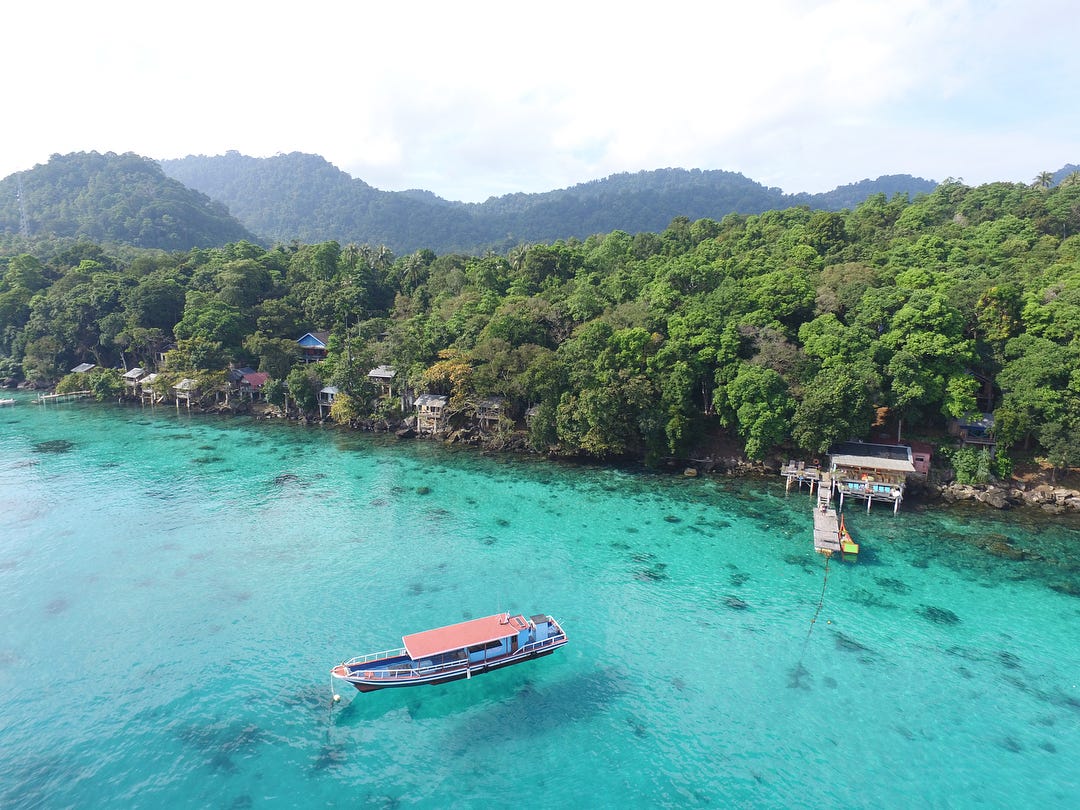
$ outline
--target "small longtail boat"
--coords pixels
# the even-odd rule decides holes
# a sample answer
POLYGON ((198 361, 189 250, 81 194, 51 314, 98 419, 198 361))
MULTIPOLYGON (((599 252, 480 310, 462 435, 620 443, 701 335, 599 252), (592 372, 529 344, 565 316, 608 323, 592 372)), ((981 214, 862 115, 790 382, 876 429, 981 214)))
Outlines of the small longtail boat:
POLYGON ((840 517, 839 533, 838 533, 842 556, 843 560, 852 559, 857 559, 859 548, 858 544, 855 542, 846 528, 843 513, 840 517))
POLYGON ((403 647, 356 657, 333 667, 331 677, 350 683, 362 693, 385 688, 442 683, 469 678, 480 673, 550 654, 567 642, 566 634, 554 618, 543 614, 530 617, 503 613, 403 636, 403 647))

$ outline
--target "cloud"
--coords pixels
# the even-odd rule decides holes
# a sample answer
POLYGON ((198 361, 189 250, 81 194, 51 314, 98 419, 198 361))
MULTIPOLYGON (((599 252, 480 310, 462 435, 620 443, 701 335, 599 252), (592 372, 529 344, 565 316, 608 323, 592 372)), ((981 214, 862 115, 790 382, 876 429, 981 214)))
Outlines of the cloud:
POLYGON ((484 0, 463 6, 420 0, 407 4, 204 2, 165 7, 128 2, 46 2, 16 5, 3 64, 14 81, 5 101, 8 117, 0 176, 45 160, 52 151, 132 151, 159 158, 236 150, 258 156, 294 151, 314 152, 381 189, 427 188, 449 198, 475 200, 513 191, 542 191, 621 172, 672 166, 734 170, 789 191, 819 191, 866 176, 899 172, 998 179, 1021 163, 1047 166, 1066 157, 1077 122, 1068 85, 1080 61, 1071 42, 1074 12, 1064 0, 1030 0, 1025 4, 966 0, 760 0, 755 4, 672 2, 644 8, 587 0, 531 6, 484 0))

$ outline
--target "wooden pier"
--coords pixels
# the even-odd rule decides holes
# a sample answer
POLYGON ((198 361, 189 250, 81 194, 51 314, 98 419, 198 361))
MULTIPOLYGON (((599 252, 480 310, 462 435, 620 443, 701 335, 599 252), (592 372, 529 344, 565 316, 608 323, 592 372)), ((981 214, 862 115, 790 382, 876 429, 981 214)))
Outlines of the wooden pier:
POLYGON ((839 518, 836 510, 831 506, 832 488, 828 473, 824 473, 824 479, 819 484, 817 503, 813 512, 814 520, 813 538, 815 551, 829 557, 841 551, 839 518))
POLYGON ((821 485, 824 477, 828 477, 828 473, 823 473, 819 466, 812 464, 808 466, 805 462, 797 462, 792 460, 781 468, 780 473, 786 480, 786 491, 790 491, 794 484, 798 484, 800 490, 804 483, 808 484, 810 493, 813 494, 815 488, 821 485))
POLYGON ((63 393, 39 395, 36 401, 39 404, 44 404, 50 402, 66 401, 84 398, 92 396, 93 392, 89 390, 78 391, 63 393))
POLYGON ((839 537, 839 521, 835 509, 829 508, 823 510, 817 508, 814 512, 814 529, 813 536, 815 551, 828 556, 840 553, 841 549, 839 537))

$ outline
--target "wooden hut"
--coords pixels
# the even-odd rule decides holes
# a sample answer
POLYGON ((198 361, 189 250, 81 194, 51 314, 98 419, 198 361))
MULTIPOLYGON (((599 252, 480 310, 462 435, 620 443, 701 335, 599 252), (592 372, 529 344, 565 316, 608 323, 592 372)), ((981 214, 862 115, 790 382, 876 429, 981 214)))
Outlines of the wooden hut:
POLYGON ((912 449, 905 445, 890 445, 859 442, 846 442, 830 448, 829 459, 831 480, 840 497, 839 507, 842 511, 844 498, 866 499, 868 512, 874 501, 892 504, 894 513, 902 502, 907 476, 916 472, 912 459, 912 449))
POLYGON ((506 402, 502 397, 486 398, 477 403, 475 410, 475 418, 480 429, 485 430, 494 430, 498 425, 506 406, 506 402))
POLYGON ((316 362, 323 359, 327 356, 329 335, 329 331, 317 331, 307 333, 296 341, 301 351, 301 358, 305 363, 316 362))
POLYGON ((434 433, 444 427, 445 421, 445 410, 450 399, 444 395, 422 394, 414 401, 417 417, 417 431, 421 433, 434 433))
POLYGON ((160 376, 157 372, 153 372, 139 379, 138 386, 138 395, 141 402, 145 403, 156 404, 164 398, 153 391, 153 384, 160 376))
POLYGON ((339 392, 338 386, 326 386, 319 391, 318 402, 320 418, 324 418, 329 412, 339 392))
POLYGON ((378 391, 380 396, 393 397, 393 387, 396 374, 396 370, 390 366, 384 365, 380 365, 368 372, 367 377, 375 386, 378 391))
POLYGON ((122 375, 125 385, 133 397, 138 393, 140 381, 146 376, 145 370, 140 367, 136 367, 129 370, 122 375))
POLYGON ((188 378, 183 378, 173 387, 177 405, 177 408, 182 400, 190 410, 191 399, 197 395, 197 384, 195 380, 188 378))
POLYGON ((950 434, 958 438, 962 447, 986 448, 992 454, 996 446, 996 440, 994 436, 994 417, 992 413, 968 414, 962 418, 950 420, 949 427, 950 434))

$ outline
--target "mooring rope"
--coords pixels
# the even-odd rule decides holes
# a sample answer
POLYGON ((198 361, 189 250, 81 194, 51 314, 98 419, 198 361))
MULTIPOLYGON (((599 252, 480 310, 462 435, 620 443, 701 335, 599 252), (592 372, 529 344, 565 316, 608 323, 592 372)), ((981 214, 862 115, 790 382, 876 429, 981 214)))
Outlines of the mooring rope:
POLYGON ((808 630, 808 640, 822 609, 828 580, 829 570, 829 565, 831 558, 831 554, 826 556, 825 570, 822 589, 818 604, 808 630))
POLYGON ((825 556, 826 560, 824 576, 822 588, 819 600, 806 637, 800 654, 799 663, 801 665, 813 630, 817 620, 823 607, 824 599, 827 586, 829 571, 829 565, 831 558, 831 553, 825 556))

